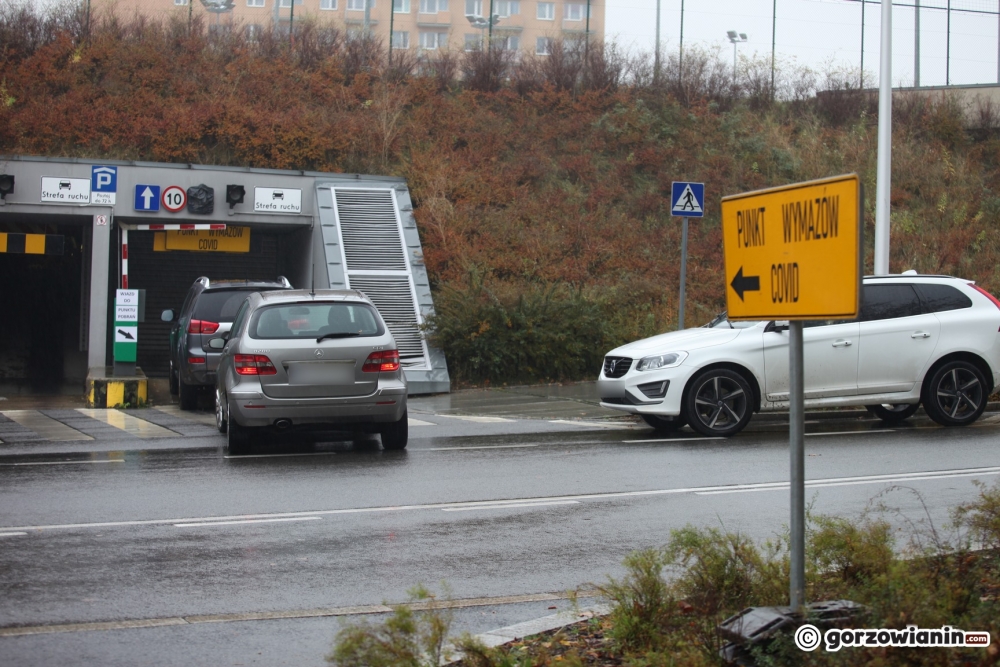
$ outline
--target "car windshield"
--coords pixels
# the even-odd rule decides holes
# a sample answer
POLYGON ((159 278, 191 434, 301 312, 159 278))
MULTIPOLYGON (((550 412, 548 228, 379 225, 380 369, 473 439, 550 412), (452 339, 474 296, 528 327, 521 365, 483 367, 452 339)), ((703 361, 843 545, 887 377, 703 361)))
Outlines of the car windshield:
POLYGON ((289 339, 330 337, 328 338, 382 335, 382 328, 372 308, 366 304, 335 302, 311 302, 309 303, 293 303, 264 307, 254 313, 249 327, 250 337, 257 339, 289 339))
POLYGON ((751 328, 761 323, 758 321, 729 321, 727 311, 722 311, 708 323, 702 326, 702 328, 744 329, 751 328))

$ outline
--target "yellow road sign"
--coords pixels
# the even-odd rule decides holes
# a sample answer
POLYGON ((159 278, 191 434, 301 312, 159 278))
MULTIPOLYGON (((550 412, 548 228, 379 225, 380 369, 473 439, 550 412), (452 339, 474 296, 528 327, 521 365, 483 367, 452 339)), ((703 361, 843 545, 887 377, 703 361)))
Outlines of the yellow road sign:
POLYGON ((861 187, 856 173, 836 177, 725 197, 721 205, 728 316, 734 320, 755 320, 852 319, 858 314, 862 262, 861 187))
POLYGON ((223 230, 174 230, 158 233, 163 235, 163 242, 158 238, 154 240, 154 250, 185 250, 189 251, 246 253, 250 251, 250 227, 228 226, 223 230))

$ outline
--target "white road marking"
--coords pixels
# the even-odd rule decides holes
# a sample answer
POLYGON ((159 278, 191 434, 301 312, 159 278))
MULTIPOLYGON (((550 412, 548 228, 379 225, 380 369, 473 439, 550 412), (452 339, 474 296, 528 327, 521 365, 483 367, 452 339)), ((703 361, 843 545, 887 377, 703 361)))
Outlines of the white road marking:
MULTIPOLYGON (((310 517, 456 508, 472 508, 548 502, 592 500, 608 500, 686 494, 704 495, 713 492, 736 492, 746 490, 763 490, 787 488, 787 481, 753 484, 735 484, 636 491, 610 492, 539 497, 517 498, 483 501, 471 501, 353 508, 291 512, 122 521, 0 527, 4 531, 33 531, 167 525, 181 523, 236 521, 293 517, 310 517)), ((973 468, 839 478, 824 478, 806 481, 809 486, 826 486, 903 481, 918 481, 943 478, 1000 475, 1000 466, 973 468)))
POLYGON ((470 416, 446 414, 435 414, 436 417, 445 417, 467 421, 483 423, 506 422, 511 422, 516 421, 513 419, 489 416, 470 416))
POLYGON ((22 466, 61 465, 92 464, 120 463, 124 463, 124 459, 108 459, 106 460, 87 460, 65 461, 22 462, 12 463, 0 463, 0 466, 7 466, 11 467, 22 466))
POLYGON ((182 435, 175 432, 147 421, 114 409, 91 409, 79 408, 75 411, 124 431, 131 435, 142 438, 157 437, 178 437, 182 435))
POLYGON ((408 426, 434 426, 438 424, 417 419, 408 416, 408 426))
POLYGON ((94 438, 68 426, 35 410, 10 410, 0 412, 4 416, 24 427, 34 432, 42 438, 49 441, 88 441, 94 438))
POLYGON ((445 508, 441 511, 452 512, 467 511, 489 509, 503 509, 562 505, 579 504, 579 501, 573 500, 561 500, 557 501, 553 501, 526 503, 515 503, 499 505, 494 505, 478 507, 469 507, 445 508))
POLYGON ((427 451, 446 451, 469 450, 501 449, 512 448, 530 448, 539 447, 539 444, 517 444, 515 445, 500 445, 478 446, 462 446, 450 447, 428 448, 421 448, 413 450, 422 452, 427 451))
MULTIPOLYGON (((893 475, 878 475, 862 477, 805 481, 806 488, 818 488, 872 484, 917 481, 968 477, 1000 475, 1000 468, 994 469, 979 469, 973 472, 957 471, 941 473, 930 472, 926 473, 913 473, 893 475)), ((739 488, 694 492, 698 495, 714 495, 765 491, 786 490, 790 487, 788 482, 754 485, 745 485, 739 488)))
POLYGON ((623 440, 622 443, 642 443, 665 442, 703 441, 716 440, 723 440, 728 438, 720 437, 706 437, 701 436, 697 437, 671 438, 623 440))
POLYGON ((26 536, 29 533, 25 532, 0 532, 0 537, 26 536))
POLYGON ((178 523, 172 524, 176 527, 194 527, 223 526, 251 524, 298 521, 317 520, 321 520, 320 516, 305 516, 303 517, 286 517, 263 519, 255 519, 232 521, 211 521, 188 523, 178 523))
POLYGON ((269 454, 243 455, 224 455, 223 459, 239 460, 243 459, 264 458, 278 458, 299 457, 322 456, 333 456, 340 452, 333 452, 325 451, 323 452, 309 452, 291 453, 269 454))
POLYGON ((852 431, 830 432, 825 432, 805 433, 806 437, 815 436, 844 435, 865 435, 873 433, 890 433, 895 432, 895 429, 872 429, 874 430, 852 431))
POLYGON ((622 430, 632 430, 642 427, 632 424, 625 424, 605 423, 593 421, 554 420, 549 420, 549 423, 558 424, 565 424, 583 427, 591 427, 622 430))

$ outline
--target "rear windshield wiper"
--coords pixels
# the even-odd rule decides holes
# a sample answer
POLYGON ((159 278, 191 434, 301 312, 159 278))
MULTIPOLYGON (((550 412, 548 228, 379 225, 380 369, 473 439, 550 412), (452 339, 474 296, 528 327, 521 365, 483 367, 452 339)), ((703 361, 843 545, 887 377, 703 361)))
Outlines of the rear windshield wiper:
POLYGON ((316 339, 317 344, 318 343, 326 339, 353 337, 361 336, 360 332, 337 332, 333 333, 329 333, 321 336, 316 339))

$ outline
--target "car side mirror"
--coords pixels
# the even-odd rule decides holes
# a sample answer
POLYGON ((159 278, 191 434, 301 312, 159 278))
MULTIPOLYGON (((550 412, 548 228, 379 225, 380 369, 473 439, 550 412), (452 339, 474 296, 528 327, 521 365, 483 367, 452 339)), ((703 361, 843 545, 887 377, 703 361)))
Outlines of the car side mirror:
POLYGON ((768 326, 767 331, 770 331, 780 333, 787 331, 789 328, 789 321, 772 321, 768 326))
POLYGON ((161 312, 161 321, 167 322, 171 322, 174 320, 175 314, 172 309, 168 309, 161 312))
POLYGON ((209 348, 213 350, 220 350, 224 349, 227 341, 222 338, 211 338, 208 343, 209 348))

